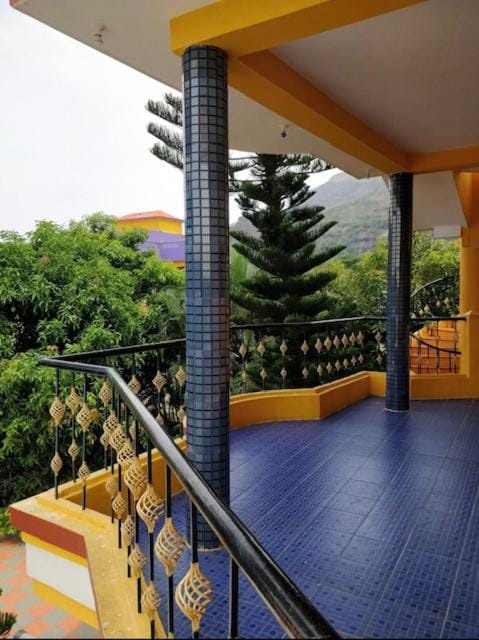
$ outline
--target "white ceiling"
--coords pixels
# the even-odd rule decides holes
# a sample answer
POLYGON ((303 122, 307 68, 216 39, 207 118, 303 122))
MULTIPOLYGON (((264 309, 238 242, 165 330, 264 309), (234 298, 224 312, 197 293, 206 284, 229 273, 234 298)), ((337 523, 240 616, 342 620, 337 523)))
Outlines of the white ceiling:
POLYGON ((449 148, 479 145, 479 0, 428 0, 427 2, 284 45, 272 51, 344 107, 406 152, 426 152, 449 148))
MULTIPOLYGON (((435 149, 479 144, 479 0, 429 0, 422 4, 277 48, 276 53, 340 103, 407 151, 429 151, 435 149)), ((181 59, 169 50, 169 21, 171 17, 206 4, 210 0, 16 0, 16 8, 76 39, 172 87, 181 89, 181 59), (95 34, 103 27, 103 44, 96 41, 95 34)), ((310 152, 358 178, 379 175, 375 169, 295 125, 288 126, 286 139, 281 137, 281 130, 286 123, 281 117, 231 89, 230 96, 230 147, 239 150, 276 153, 293 152, 310 152)), ((439 224, 464 224, 451 173, 440 173, 431 178, 419 176, 415 180, 415 227, 423 229, 439 224), (429 194, 432 187, 437 195, 429 194)))
MULTIPOLYGON (((88 45, 176 89, 181 89, 181 58, 170 51, 169 38, 169 20, 176 15, 210 3, 208 0, 16 0, 15 8, 88 45), (94 35, 104 26, 102 45, 97 42, 94 35)), ((378 174, 377 170, 351 156, 332 147, 329 143, 290 123, 287 129, 287 139, 281 137, 282 128, 287 122, 276 114, 247 98, 236 90, 230 90, 229 109, 229 123, 230 147, 240 150, 273 153, 296 152, 309 152, 324 159, 356 177, 365 177, 378 174)))

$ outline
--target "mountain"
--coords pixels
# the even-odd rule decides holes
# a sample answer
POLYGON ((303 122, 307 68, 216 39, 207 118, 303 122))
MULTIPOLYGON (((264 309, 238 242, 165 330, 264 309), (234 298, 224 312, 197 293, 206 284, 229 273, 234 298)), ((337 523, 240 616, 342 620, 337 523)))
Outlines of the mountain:
MULTIPOLYGON (((324 212, 325 220, 334 220, 338 222, 319 242, 323 247, 334 244, 345 245, 347 253, 358 254, 373 249, 378 238, 387 235, 388 190, 382 178, 376 177, 368 179, 358 180, 344 173, 340 173, 335 175, 323 184, 317 187, 315 193, 306 204, 325 206, 324 212)), ((240 217, 231 228, 255 235, 255 230, 246 218, 240 217)))

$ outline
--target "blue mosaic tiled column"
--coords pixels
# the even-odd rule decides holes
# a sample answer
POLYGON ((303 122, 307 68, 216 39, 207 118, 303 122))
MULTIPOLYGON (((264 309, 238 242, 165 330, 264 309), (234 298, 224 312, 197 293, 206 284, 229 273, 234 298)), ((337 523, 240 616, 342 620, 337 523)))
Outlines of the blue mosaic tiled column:
POLYGON ((390 176, 389 187, 390 204, 389 209, 389 230, 387 320, 387 371, 386 394, 386 409, 393 411, 409 411, 409 344, 411 272, 412 232, 412 210, 413 176, 409 173, 398 173, 390 176))
MULTIPOLYGON (((229 226, 227 88, 227 57, 221 49, 209 46, 193 46, 186 50, 183 57, 184 153, 186 204, 186 284, 187 454, 198 470, 223 500, 229 503, 229 377, 230 373, 229 338, 229 226)), ((198 543, 201 548, 215 548, 220 544, 203 519, 198 519, 198 543)))

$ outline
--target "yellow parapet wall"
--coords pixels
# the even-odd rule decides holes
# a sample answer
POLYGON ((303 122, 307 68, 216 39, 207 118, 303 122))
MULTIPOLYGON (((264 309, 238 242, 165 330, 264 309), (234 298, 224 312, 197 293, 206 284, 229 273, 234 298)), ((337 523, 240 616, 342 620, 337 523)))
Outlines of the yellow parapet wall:
MULTIPOLYGON (((103 638, 149 638, 150 624, 146 613, 138 614, 136 607, 136 581, 126 577, 126 549, 117 549, 117 527, 112 525, 108 517, 91 509, 82 510, 80 506, 62 497, 55 501, 54 494, 51 490, 17 503, 10 508, 12 521, 21 531, 27 546, 27 573, 33 578, 35 591, 43 598, 72 613, 91 625, 99 627, 103 638), (90 589, 92 601, 91 606, 85 606, 85 586, 90 589), (29 547, 33 548, 32 561, 29 566, 29 547), (79 577, 83 583, 83 589, 78 590, 79 577)), ((166 637, 160 619, 156 616, 158 637, 166 637)), ((106 470, 99 473, 106 477, 106 470)))
POLYGON ((32 589, 34 594, 41 599, 51 603, 87 624, 95 628, 99 628, 96 612, 67 596, 61 592, 40 581, 33 579, 32 589))
MULTIPOLYGON (((369 396, 385 397, 386 391, 386 372, 361 372, 328 384, 308 389, 255 392, 232 397, 230 404, 230 424, 232 429, 245 427, 253 424, 283 420, 318 420, 326 417, 369 396)), ((479 392, 475 378, 464 374, 434 374, 420 375, 410 374, 411 399, 457 399, 479 397, 479 392)))
POLYGON ((317 387, 308 389, 267 391, 250 393, 232 397, 230 404, 230 425, 232 429, 243 427, 257 423, 281 420, 316 420, 325 417, 370 395, 369 372, 361 372, 340 380, 317 387))

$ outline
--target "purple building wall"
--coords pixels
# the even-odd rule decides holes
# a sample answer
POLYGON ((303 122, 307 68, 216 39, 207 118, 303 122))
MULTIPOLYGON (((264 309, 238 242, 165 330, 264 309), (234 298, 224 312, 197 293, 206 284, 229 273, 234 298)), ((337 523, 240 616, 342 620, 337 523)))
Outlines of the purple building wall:
POLYGON ((162 260, 179 262, 185 260, 185 245, 184 236, 180 234, 173 234, 160 231, 149 231, 149 237, 140 246, 141 250, 154 249, 162 260))

